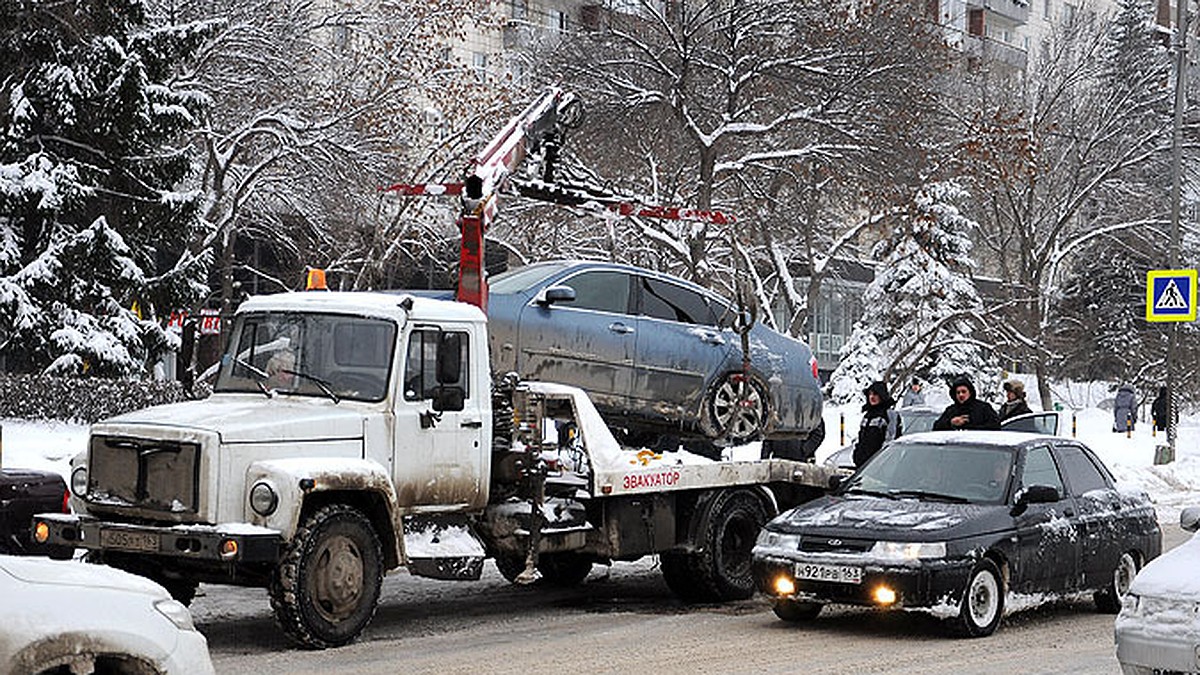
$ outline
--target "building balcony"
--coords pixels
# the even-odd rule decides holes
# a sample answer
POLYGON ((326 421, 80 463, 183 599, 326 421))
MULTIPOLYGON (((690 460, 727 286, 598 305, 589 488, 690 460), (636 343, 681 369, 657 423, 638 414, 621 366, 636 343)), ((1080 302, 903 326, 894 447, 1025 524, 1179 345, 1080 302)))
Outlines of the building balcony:
POLYGON ((975 57, 987 62, 1004 64, 1020 70, 1027 68, 1028 56, 1025 50, 993 39, 971 34, 962 34, 961 50, 970 57, 975 57))
POLYGON ((1030 0, 967 0, 967 9, 982 9, 989 13, 998 15, 1018 24, 1024 24, 1028 22, 1030 7, 1030 0))

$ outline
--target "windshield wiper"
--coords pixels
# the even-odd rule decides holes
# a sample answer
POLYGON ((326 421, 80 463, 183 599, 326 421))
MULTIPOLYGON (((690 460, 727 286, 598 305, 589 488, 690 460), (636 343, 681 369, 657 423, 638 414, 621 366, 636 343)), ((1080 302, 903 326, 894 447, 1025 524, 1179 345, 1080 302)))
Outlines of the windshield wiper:
POLYGON ((314 383, 336 404, 340 402, 340 398, 333 391, 329 382, 325 380, 304 372, 288 369, 281 369, 280 372, 302 378, 310 381, 314 383))
POLYGON ((234 357, 235 364, 243 367, 251 373, 256 376, 255 383, 263 394, 271 399, 272 395, 269 389, 264 382, 271 376, 263 370, 240 358, 234 357))
POLYGON ((905 490, 889 490, 888 493, 896 497, 908 497, 927 498, 955 503, 971 503, 969 499, 959 496, 923 490, 911 489, 905 490))
POLYGON ((886 498, 891 499, 896 499, 895 495, 890 492, 866 489, 855 485, 843 491, 843 494, 861 494, 886 498))

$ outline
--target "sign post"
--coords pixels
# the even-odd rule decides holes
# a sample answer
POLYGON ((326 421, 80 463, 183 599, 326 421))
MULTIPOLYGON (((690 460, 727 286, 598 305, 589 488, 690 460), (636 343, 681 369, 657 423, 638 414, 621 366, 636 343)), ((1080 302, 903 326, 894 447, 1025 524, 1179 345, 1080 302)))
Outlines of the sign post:
POLYGON ((1197 270, 1168 269, 1147 271, 1146 320, 1150 322, 1167 322, 1172 323, 1166 361, 1168 397, 1167 445, 1156 448, 1154 461, 1157 465, 1174 461, 1177 426, 1179 397, 1176 390, 1175 359, 1178 342, 1178 323, 1195 321, 1197 317, 1197 270))

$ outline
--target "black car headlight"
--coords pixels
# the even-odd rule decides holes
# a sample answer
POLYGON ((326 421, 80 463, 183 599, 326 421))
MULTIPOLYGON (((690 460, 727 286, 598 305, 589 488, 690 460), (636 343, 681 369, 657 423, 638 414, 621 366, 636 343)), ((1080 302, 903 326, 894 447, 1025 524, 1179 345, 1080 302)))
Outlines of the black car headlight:
POLYGON ((800 539, 800 535, 781 533, 764 529, 759 533, 756 543, 756 547, 791 551, 795 551, 799 549, 800 539))
POLYGON ((902 561, 911 561, 923 559, 936 559, 946 557, 946 542, 896 542, 878 541, 870 551, 873 556, 887 560, 902 561))

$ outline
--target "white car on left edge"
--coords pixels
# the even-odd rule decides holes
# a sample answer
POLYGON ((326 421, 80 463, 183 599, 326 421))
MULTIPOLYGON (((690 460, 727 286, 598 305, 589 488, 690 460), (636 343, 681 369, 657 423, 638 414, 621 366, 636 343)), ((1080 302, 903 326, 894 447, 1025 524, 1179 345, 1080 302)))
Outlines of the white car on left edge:
MULTIPOLYGON (((1185 542, 1150 563, 1138 573, 1123 600, 1121 609, 1115 623, 1116 653, 1125 675, 1148 675, 1165 672, 1200 673, 1200 532, 1185 542)), ((1200 507, 1190 507, 1181 512, 1180 525, 1185 530, 1195 532, 1200 529, 1200 507)))
POLYGON ((0 675, 21 675, 64 672, 124 675, 210 675, 214 672, 205 638, 194 627, 189 611, 155 582, 109 567, 78 562, 0 556, 0 661, 0 675))

